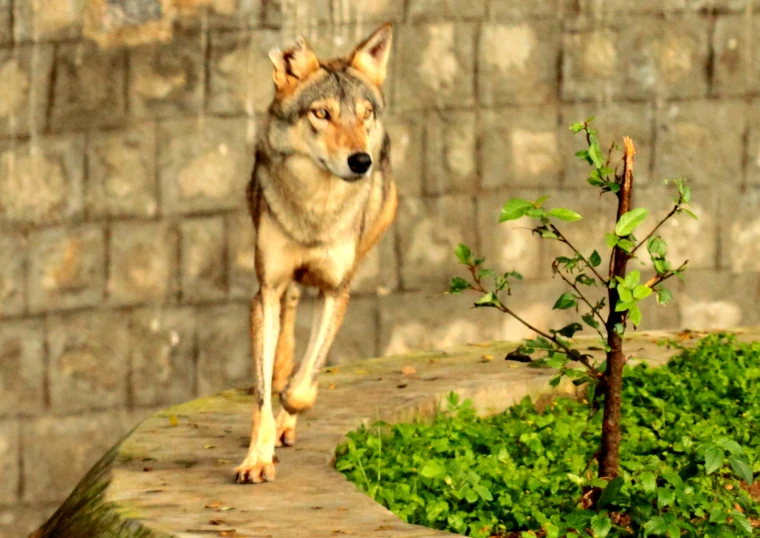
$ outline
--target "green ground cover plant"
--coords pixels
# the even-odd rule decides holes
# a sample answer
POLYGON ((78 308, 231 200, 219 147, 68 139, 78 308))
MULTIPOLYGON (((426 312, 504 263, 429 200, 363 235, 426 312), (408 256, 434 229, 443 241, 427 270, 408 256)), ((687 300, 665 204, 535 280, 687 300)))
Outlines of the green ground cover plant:
POLYGON ((557 399, 541 412, 527 399, 500 415, 477 419, 470 405, 451 394, 448 407, 432 424, 376 424, 349 434, 347 442, 338 449, 336 467, 363 490, 407 522, 477 537, 646 537, 651 536, 725 538, 760 535, 760 492, 752 477, 760 471, 760 343, 745 344, 726 334, 706 336, 693 350, 684 350, 664 367, 656 369, 642 365, 624 368, 620 427, 622 435, 618 475, 612 480, 597 477, 592 468, 600 443, 602 414, 589 412, 588 404, 568 398, 557 399), (602 492, 596 500, 590 498, 597 489, 602 492))

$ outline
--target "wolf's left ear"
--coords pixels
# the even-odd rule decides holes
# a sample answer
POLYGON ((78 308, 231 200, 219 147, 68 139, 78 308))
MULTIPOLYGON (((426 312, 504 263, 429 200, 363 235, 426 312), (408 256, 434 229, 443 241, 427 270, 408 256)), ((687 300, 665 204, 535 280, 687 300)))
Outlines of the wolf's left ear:
POLYGON ((384 24, 379 28, 368 38, 355 49, 351 57, 351 65, 366 76, 376 85, 380 86, 386 78, 386 68, 391 48, 393 33, 393 25, 389 22, 384 24))

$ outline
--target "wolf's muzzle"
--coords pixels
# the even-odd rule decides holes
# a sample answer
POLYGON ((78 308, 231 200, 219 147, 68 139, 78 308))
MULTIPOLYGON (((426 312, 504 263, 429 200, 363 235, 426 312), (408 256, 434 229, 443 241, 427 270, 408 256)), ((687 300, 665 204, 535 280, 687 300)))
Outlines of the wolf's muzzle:
POLYGON ((360 152, 352 154, 348 158, 348 165, 352 172, 359 174, 363 174, 368 171, 372 164, 372 158, 368 153, 360 152))

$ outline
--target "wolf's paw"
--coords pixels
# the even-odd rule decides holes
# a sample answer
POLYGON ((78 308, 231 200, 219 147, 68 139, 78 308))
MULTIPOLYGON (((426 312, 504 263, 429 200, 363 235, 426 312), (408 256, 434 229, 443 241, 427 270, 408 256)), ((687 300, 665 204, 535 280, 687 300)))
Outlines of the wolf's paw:
POLYGON ((256 484, 264 482, 272 482, 275 478, 275 469, 276 457, 271 462, 261 461, 256 461, 256 459, 247 457, 241 465, 236 468, 235 481, 239 484, 245 484, 249 483, 256 484))
POLYGON ((296 437, 295 432, 297 416, 289 413, 283 408, 278 415, 276 421, 276 447, 290 447, 294 446, 296 437))

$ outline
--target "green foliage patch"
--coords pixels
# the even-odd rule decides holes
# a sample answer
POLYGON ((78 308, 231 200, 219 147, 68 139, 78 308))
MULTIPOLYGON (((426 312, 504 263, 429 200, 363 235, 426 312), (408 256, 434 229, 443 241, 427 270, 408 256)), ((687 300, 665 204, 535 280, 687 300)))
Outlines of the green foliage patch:
POLYGON ((590 416, 588 405, 571 399, 557 399, 541 413, 528 398, 496 417, 477 418, 468 401, 460 402, 454 393, 449 398, 449 411, 440 413, 433 424, 378 424, 352 432, 337 453, 336 469, 405 521, 470 536, 546 537, 550 538, 680 536, 716 538, 760 536, 760 504, 747 492, 760 468, 760 343, 744 344, 729 335, 709 335, 692 350, 685 350, 662 368, 626 367, 621 422, 623 441, 620 456, 620 476, 610 481, 597 478, 594 454, 600 445, 601 413, 590 416), (586 508, 594 486, 604 488, 593 510, 586 508))

